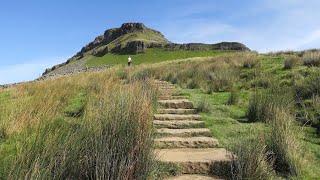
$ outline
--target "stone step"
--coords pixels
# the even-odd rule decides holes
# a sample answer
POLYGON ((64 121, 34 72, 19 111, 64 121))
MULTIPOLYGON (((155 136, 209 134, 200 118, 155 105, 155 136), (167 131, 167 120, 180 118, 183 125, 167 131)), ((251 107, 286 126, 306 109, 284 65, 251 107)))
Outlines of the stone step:
POLYGON ((158 113, 161 114, 196 114, 197 112, 197 110, 195 109, 158 109, 158 113))
POLYGON ((155 114, 154 116, 154 120, 201 120, 201 116, 197 114, 187 114, 189 115, 181 114, 155 114))
POLYGON ((193 103, 190 101, 186 99, 180 99, 176 100, 159 100, 158 103, 162 106, 166 108, 183 109, 193 109, 193 103))
POLYGON ((173 85, 156 85, 161 89, 174 89, 177 88, 173 85))
POLYGON ((156 149, 155 151, 157 158, 160 162, 177 165, 181 168, 181 174, 206 174, 213 175, 221 177, 229 173, 230 172, 231 158, 229 153, 225 149, 221 148, 206 148, 202 149, 188 148, 181 149, 156 149))
POLYGON ((163 138, 159 138, 155 139, 155 144, 157 148, 213 148, 218 147, 218 140, 211 137, 161 137, 163 138))
POLYGON ((166 95, 162 95, 158 97, 160 98, 158 99, 163 100, 168 100, 183 99, 187 99, 187 97, 185 96, 176 96, 166 95))
POLYGON ((210 130, 206 128, 201 128, 183 129, 176 129, 160 128, 162 129, 157 129, 156 131, 158 135, 164 137, 162 136, 179 137, 192 137, 201 136, 210 137, 212 136, 210 130))
POLYGON ((189 175, 188 174, 184 175, 178 176, 166 178, 165 180, 222 180, 221 178, 209 176, 206 176, 194 174, 189 175))
POLYGON ((173 120, 167 121, 163 121, 155 120, 153 121, 154 127, 159 128, 179 129, 196 128, 204 128, 205 126, 205 122, 201 121, 188 120, 184 121, 179 120, 177 121, 173 120))

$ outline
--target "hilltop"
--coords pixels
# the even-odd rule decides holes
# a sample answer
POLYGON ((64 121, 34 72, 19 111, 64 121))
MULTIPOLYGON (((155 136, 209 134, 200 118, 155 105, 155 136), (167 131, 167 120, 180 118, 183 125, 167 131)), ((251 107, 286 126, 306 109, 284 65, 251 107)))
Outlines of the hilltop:
POLYGON ((97 37, 85 46, 71 58, 64 63, 60 64, 48 69, 43 73, 43 77, 48 77, 52 76, 70 74, 75 72, 84 71, 89 67, 93 69, 111 65, 125 63, 127 55, 135 55, 139 57, 135 58, 135 62, 142 63, 153 61, 161 61, 179 59, 190 57, 198 57, 211 56, 215 55, 217 51, 249 51, 251 50, 244 45, 237 42, 223 42, 215 44, 192 43, 184 44, 171 43, 161 32, 149 28, 142 23, 124 23, 118 28, 107 29, 103 34, 97 37))

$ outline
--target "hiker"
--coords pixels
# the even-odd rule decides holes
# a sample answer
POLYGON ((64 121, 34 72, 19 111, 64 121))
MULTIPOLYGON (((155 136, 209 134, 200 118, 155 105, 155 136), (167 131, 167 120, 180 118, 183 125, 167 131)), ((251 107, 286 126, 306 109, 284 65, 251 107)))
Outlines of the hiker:
POLYGON ((130 56, 128 58, 128 66, 131 66, 132 60, 130 56))

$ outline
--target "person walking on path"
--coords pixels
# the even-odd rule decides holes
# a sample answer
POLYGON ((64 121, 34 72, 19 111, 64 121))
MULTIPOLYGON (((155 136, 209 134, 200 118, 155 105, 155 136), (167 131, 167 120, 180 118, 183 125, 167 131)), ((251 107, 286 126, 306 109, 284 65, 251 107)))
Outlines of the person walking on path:
POLYGON ((132 60, 131 56, 129 56, 128 59, 128 66, 131 66, 132 60))

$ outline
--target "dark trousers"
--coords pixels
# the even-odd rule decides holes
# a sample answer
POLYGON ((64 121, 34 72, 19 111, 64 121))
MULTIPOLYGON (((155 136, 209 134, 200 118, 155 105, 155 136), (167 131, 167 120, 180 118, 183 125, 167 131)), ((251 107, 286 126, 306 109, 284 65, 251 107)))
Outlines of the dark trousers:
POLYGON ((128 62, 128 66, 131 66, 131 62, 128 62))

